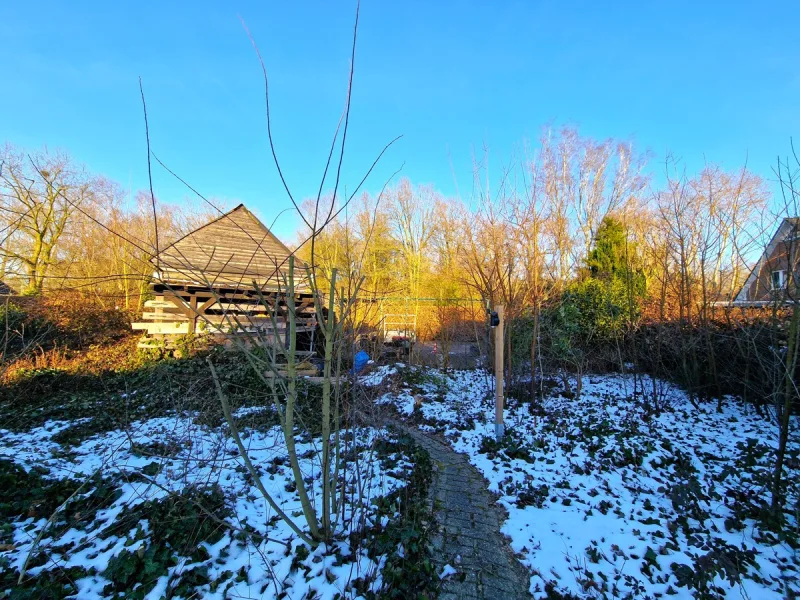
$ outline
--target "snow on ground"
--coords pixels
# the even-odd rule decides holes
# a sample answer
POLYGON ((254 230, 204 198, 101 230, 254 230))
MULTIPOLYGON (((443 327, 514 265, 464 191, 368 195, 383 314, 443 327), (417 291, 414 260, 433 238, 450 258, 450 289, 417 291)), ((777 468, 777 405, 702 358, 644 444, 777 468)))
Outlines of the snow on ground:
MULTIPOLYGON (((47 553, 45 562, 28 568, 28 577, 39 577, 57 569, 86 568, 76 583, 79 599, 114 597, 114 587, 106 576, 114 569, 120 582, 136 575, 124 572, 128 565, 114 563, 124 552, 131 553, 131 564, 142 570, 159 563, 145 551, 154 525, 146 520, 124 521, 144 506, 153 507, 172 493, 218 486, 225 498, 227 528, 223 527, 213 543, 205 542, 190 556, 174 556, 152 590, 142 596, 149 599, 162 598, 168 586, 192 580, 203 599, 274 597, 283 591, 291 598, 359 597, 359 592, 345 589, 350 581, 371 576, 370 589, 380 587, 380 561, 369 558, 363 546, 351 547, 346 535, 370 525, 376 519, 373 500, 404 484, 411 466, 402 451, 390 456, 389 467, 374 456, 373 441, 392 438, 386 431, 365 428, 353 432, 358 444, 358 469, 353 459, 344 477, 348 494, 362 493, 362 504, 356 510, 339 509, 339 535, 335 543, 308 551, 286 523, 275 516, 248 474, 234 442, 224 429, 199 426, 190 413, 134 422, 124 431, 103 432, 66 449, 52 437, 79 421, 52 421, 26 432, 0 431, 0 459, 10 460, 32 473, 45 473, 45 480, 80 479, 100 473, 118 488, 93 518, 67 530, 48 524, 45 515, 28 516, 3 525, 9 544, 0 545, 0 567, 20 571, 38 535, 46 528, 37 548, 47 553), (246 543, 242 532, 257 536, 246 543)), ((248 454, 261 473, 264 485, 284 511, 306 530, 281 431, 276 426, 265 431, 241 430, 248 454)), ((304 477, 316 493, 312 499, 318 506, 321 500, 316 439, 296 444, 304 477)), ((75 503, 91 492, 91 484, 76 494, 75 503)), ((128 598, 141 584, 128 588, 119 591, 128 598)), ((189 512, 199 516, 200 507, 187 503, 189 512)), ((242 409, 239 415, 256 412, 242 409)), ((157 526, 171 527, 170 521, 157 526)))
POLYGON ((244 406, 246 407, 241 407, 232 412, 232 416, 238 418, 242 418, 251 415, 268 411, 268 407, 264 406, 244 406))
MULTIPOLYGON (((715 402, 693 406, 683 391, 665 383, 646 379, 646 394, 634 394, 634 377, 614 375, 586 377, 580 398, 572 399, 555 387, 540 408, 510 400, 505 412, 507 435, 499 445, 494 440, 494 409, 490 378, 480 371, 445 374, 433 370, 404 370, 380 399, 426 431, 442 433, 456 451, 465 453, 486 478, 509 515, 501 531, 511 538, 512 547, 532 573, 530 589, 535 598, 548 598, 548 590, 590 598, 785 598, 800 590, 797 511, 789 515, 782 531, 769 525, 767 487, 777 439, 777 426, 732 399, 726 399, 719 413, 715 402), (649 417, 643 404, 654 392, 664 412, 649 417)), ((790 483, 788 506, 799 507, 800 463, 797 458, 800 445, 794 438, 785 479, 790 483)))
POLYGON ((388 365, 382 365, 376 367, 368 374, 360 378, 361 383, 366 386, 375 386, 379 384, 388 376, 396 374, 397 370, 394 366, 388 365))

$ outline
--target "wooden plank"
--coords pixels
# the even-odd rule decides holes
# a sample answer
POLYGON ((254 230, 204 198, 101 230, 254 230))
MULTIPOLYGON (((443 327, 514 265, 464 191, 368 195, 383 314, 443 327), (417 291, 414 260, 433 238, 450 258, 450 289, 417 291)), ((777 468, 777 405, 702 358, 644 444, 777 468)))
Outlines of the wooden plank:
POLYGON ((209 262, 236 264, 245 266, 254 264, 263 268, 284 262, 288 256, 288 250, 272 240, 256 227, 247 227, 242 223, 229 224, 218 222, 193 233, 162 253, 158 258, 166 265, 170 266, 174 263, 181 265, 190 265, 207 269, 209 262))
MULTIPOLYGON (((250 282, 244 282, 240 281, 230 284, 223 282, 218 285, 210 285, 193 283, 183 280, 170 279, 166 274, 160 281, 156 281, 150 286, 156 293, 161 294, 168 290, 189 296, 192 292, 205 297, 215 294, 221 296, 249 298, 257 298, 258 294, 250 282)), ((262 294, 271 298, 284 295, 286 290, 285 286, 271 285, 264 285, 259 288, 262 294)), ((296 296, 300 298, 312 297, 310 289, 306 286, 298 289, 296 285, 296 296)))
MULTIPOLYGON (((273 321, 267 315, 252 315, 227 313, 228 314, 208 314, 199 316, 198 321, 206 321, 210 323, 250 323, 262 325, 271 325, 273 321)), ((313 318, 309 318, 303 319, 301 318, 297 320, 298 327, 313 327, 313 318)), ((286 318, 275 318, 275 324, 281 329, 286 327, 286 318)))
MULTIPOLYGON (((245 317, 250 316, 261 318, 269 318, 271 315, 280 320, 284 320, 288 317, 285 308, 279 309, 276 315, 272 309, 270 309, 261 305, 227 304, 218 304, 204 312, 210 315, 236 315, 245 317)), ((305 319, 310 321, 314 316, 314 311, 309 310, 305 310, 297 313, 297 318, 301 320, 305 319)))
MULTIPOLYGON (((267 319, 260 319, 241 317, 237 321, 232 319, 220 316, 200 316, 198 320, 198 328, 202 334, 205 331, 224 331, 231 328, 253 332, 258 331, 265 334, 274 333, 284 334, 287 328, 285 324, 278 323, 277 327, 273 327, 272 322, 267 319)), ((154 322, 139 322, 131 324, 133 330, 147 330, 160 333, 188 333, 190 321, 184 317, 177 317, 173 315, 148 315, 154 322)), ((308 325, 297 325, 297 333, 309 333, 316 328, 308 325)))
MULTIPOLYGON (((276 276, 271 272, 267 273, 248 271, 250 272, 218 272, 225 265, 210 265, 206 271, 197 270, 175 269, 162 268, 161 281, 183 285, 200 286, 218 288, 234 286, 243 289, 252 289, 253 280, 258 287, 273 291, 285 290, 284 280, 282 276, 276 276)), ((295 288, 302 291, 309 290, 307 282, 302 279, 295 282, 295 288)))
POLYGON ((139 322, 135 323, 132 323, 132 330, 142 330, 146 331, 150 334, 184 334, 189 333, 189 323, 146 323, 139 322))
MULTIPOLYGON (((275 329, 269 326, 243 323, 241 326, 233 324, 223 323, 201 323, 198 324, 198 329, 200 333, 212 331, 218 331, 224 333, 232 331, 234 335, 238 332, 242 332, 257 333, 261 335, 280 335, 282 338, 286 332, 286 328, 281 328, 275 329)), ((297 333, 311 333, 312 328, 298 328, 297 333)))
MULTIPOLYGON (((236 292, 228 292, 220 291, 215 295, 210 292, 199 293, 197 292, 193 293, 199 298, 204 300, 213 298, 216 300, 217 296, 221 300, 225 301, 230 300, 240 300, 252 302, 258 301, 258 296, 251 286, 247 285, 242 287, 236 292)), ((183 286, 171 286, 174 290, 173 294, 190 296, 193 294, 180 288, 183 286)))
POLYGON ((149 300, 144 302, 144 308, 175 308, 175 304, 169 301, 159 300, 149 300))
POLYGON ((216 310, 233 311, 264 312, 271 311, 272 307, 267 307, 262 304, 256 303, 245 303, 223 302, 217 304, 214 308, 216 310))
POLYGON ((142 320, 167 321, 187 321, 188 323, 188 318, 184 314, 166 313, 142 312, 142 320))
POLYGON ((164 314, 183 315, 185 311, 171 303, 169 307, 156 307, 147 311, 150 312, 156 312, 160 314, 164 314))

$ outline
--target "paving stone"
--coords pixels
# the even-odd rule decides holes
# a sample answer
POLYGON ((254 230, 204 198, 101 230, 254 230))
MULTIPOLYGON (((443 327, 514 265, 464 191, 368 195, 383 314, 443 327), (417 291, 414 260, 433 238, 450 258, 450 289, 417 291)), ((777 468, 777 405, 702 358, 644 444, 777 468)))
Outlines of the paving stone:
POLYGON ((458 572, 442 582, 439 600, 516 600, 529 599, 530 572, 515 558, 506 538, 499 530, 505 516, 486 488, 485 480, 463 455, 459 455, 438 440, 400 422, 390 420, 391 424, 407 433, 429 454, 434 465, 434 474, 429 499, 440 527, 440 534, 431 539, 434 563, 442 567, 448 563, 458 572))

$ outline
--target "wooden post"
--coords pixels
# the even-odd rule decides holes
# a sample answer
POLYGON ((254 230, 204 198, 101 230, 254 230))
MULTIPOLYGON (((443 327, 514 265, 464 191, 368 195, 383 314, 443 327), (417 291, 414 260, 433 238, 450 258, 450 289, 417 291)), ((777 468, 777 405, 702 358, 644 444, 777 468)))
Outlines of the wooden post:
POLYGON ((504 402, 504 361, 503 357, 504 343, 504 305, 498 305, 495 309, 499 320, 498 324, 495 328, 495 393, 496 397, 495 416, 495 434, 498 441, 503 437, 504 433, 503 408, 504 402))
POLYGON ((192 294, 190 301, 190 305, 191 313, 189 317, 189 333, 192 334, 196 333, 197 315, 197 298, 196 294, 192 294))

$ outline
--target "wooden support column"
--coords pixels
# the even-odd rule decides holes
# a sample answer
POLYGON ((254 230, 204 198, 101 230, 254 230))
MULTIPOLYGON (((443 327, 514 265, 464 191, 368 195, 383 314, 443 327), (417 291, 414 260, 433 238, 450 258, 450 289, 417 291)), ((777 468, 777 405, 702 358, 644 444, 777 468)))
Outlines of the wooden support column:
POLYGON ((504 433, 503 409, 504 403, 504 360, 503 356, 504 346, 504 305, 499 305, 495 307, 499 322, 495 328, 495 426, 495 434, 498 441, 503 437, 504 433))
POLYGON ((197 317, 197 311, 198 307, 197 300, 197 296, 193 293, 190 299, 190 303, 191 313, 189 317, 189 333, 192 334, 196 333, 197 317))

